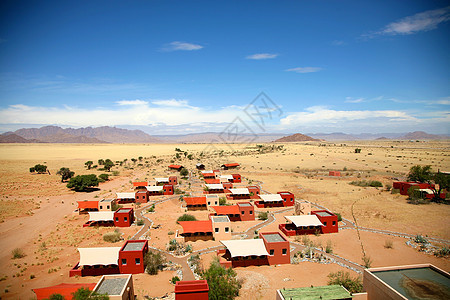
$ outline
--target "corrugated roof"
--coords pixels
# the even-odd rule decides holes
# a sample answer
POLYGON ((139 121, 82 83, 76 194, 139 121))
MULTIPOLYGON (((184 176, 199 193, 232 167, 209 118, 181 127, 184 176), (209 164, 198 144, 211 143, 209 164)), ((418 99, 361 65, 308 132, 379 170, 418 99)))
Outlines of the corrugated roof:
POLYGON ((133 182, 133 186, 136 187, 143 187, 148 185, 148 182, 133 182))
POLYGON ((229 206, 212 206, 212 207, 216 212, 219 215, 239 214, 239 207, 236 205, 233 205, 229 206))
POLYGON ((116 193, 117 197, 117 199, 134 199, 135 197, 135 193, 133 192, 130 192, 126 193, 116 193))
POLYGON ((78 208, 80 209, 84 209, 89 208, 94 209, 94 208, 98 209, 98 202, 97 200, 91 201, 85 200, 83 201, 77 201, 78 203, 78 208))
POLYGON ((183 233, 187 233, 204 232, 212 232, 212 224, 211 220, 206 220, 208 221, 180 221, 179 223, 183 228, 183 233))
POLYGON ((224 189, 223 185, 221 184, 205 184, 205 186, 209 189, 224 189))
POLYGON ((204 183, 209 184, 220 184, 220 179, 211 178, 207 178, 203 180, 206 182, 204 183))
POLYGON ((283 199, 280 194, 260 194, 259 197, 265 202, 283 201, 283 199))
POLYGON ((230 191, 232 194, 241 195, 243 195, 250 194, 249 190, 247 189, 249 188, 231 188, 230 191))
POLYGON ((206 205, 206 197, 185 197, 183 198, 187 205, 206 205))
POLYGON ((97 265, 117 265, 118 263, 119 252, 122 247, 100 247, 96 248, 77 248, 80 253, 80 259, 79 266, 90 265, 88 266, 97 265))
POLYGON ((231 255, 231 257, 239 257, 252 256, 254 255, 258 256, 269 255, 265 247, 264 241, 261 239, 249 239, 245 240, 221 240, 220 242, 227 248, 231 255))
POLYGON ((183 167, 180 165, 170 165, 168 166, 169 168, 178 169, 183 167))
POLYGON ((148 186, 146 187, 147 191, 154 191, 152 192, 157 191, 161 191, 163 190, 163 186, 148 186))
POLYGON ((99 212, 89 212, 89 221, 93 222, 104 221, 113 221, 114 219, 114 211, 103 211, 99 212))
POLYGON ((291 222, 297 227, 308 226, 323 226, 323 225, 320 221, 316 215, 299 215, 297 216, 285 216, 285 220, 286 219, 291 222))

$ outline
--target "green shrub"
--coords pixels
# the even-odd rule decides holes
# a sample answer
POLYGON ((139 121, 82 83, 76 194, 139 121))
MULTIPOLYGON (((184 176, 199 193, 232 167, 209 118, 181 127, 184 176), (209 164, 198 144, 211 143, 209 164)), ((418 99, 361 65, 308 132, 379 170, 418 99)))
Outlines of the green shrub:
POLYGON ((332 242, 329 240, 328 239, 326 246, 326 253, 332 253, 333 251, 332 246, 332 242))
POLYGON ((201 275, 202 279, 207 280, 209 288, 209 299, 233 299, 239 295, 239 291, 242 286, 242 282, 236 278, 238 273, 231 268, 226 268, 222 267, 217 259, 215 259, 207 270, 203 271, 201 275))
POLYGON ((450 248, 449 248, 446 246, 443 247, 439 249, 434 252, 434 255, 438 257, 445 257, 449 255, 450 255, 450 248))
POLYGON ((342 221, 342 217, 340 213, 333 213, 337 216, 338 222, 341 222, 342 221))
POLYGON ((357 293, 362 292, 363 287, 361 278, 359 277, 352 278, 349 272, 338 271, 338 272, 329 274, 328 277, 329 278, 328 285, 341 285, 345 287, 350 293, 357 293))
POLYGON ((103 236, 103 240, 107 242, 114 243, 119 242, 121 239, 121 233, 117 230, 113 231, 115 232, 109 232, 104 234, 103 236))
POLYGON ((144 225, 144 220, 140 219, 138 220, 137 220, 136 224, 137 226, 141 226, 144 225))
POLYGON ((226 205, 227 203, 226 198, 224 197, 220 197, 219 200, 219 205, 226 205))
POLYGON ((102 174, 101 174, 97 177, 99 177, 99 181, 102 182, 108 181, 109 179, 109 175, 104 173, 102 174))
POLYGON ((268 211, 264 211, 266 212, 260 212, 258 215, 258 219, 261 220, 267 220, 268 218, 268 211))
POLYGON ((177 223, 181 221, 196 221, 196 217, 192 215, 188 214, 184 214, 177 219, 177 223))
POLYGON ((178 276, 174 276, 173 278, 172 276, 171 283, 174 284, 178 281, 180 281, 180 278, 178 276))
POLYGON ((400 193, 400 189, 391 189, 391 194, 399 194, 400 193))
POLYGON ((146 272, 151 275, 155 275, 159 273, 157 272, 162 269, 166 261, 165 257, 159 252, 156 252, 150 251, 145 255, 144 260, 144 262, 146 266, 146 272))
POLYGON ((12 250, 12 257, 13 259, 17 259, 22 258, 26 256, 22 249, 18 248, 16 248, 12 250))
POLYGON ((381 187, 384 185, 379 181, 368 181, 362 180, 360 181, 353 181, 349 183, 349 184, 362 187, 381 187))
POLYGON ((421 235, 416 235, 414 239, 414 240, 416 243, 427 244, 428 242, 428 240, 424 237, 421 235))
POLYGON ((150 212, 154 212, 155 210, 155 204, 154 204, 146 211, 150 212))

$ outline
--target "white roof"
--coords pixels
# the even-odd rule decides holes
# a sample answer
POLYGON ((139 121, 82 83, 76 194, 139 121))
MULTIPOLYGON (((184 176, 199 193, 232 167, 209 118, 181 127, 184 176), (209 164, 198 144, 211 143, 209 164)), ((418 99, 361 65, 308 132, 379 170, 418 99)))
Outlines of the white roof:
POLYGON ((434 194, 433 190, 429 189, 417 189, 422 192, 426 192, 428 194, 434 194))
POLYGON ((220 179, 224 179, 231 180, 233 179, 233 175, 222 175, 221 174, 220 179))
POLYGON ((169 178, 154 178, 156 182, 169 182, 169 178))
POLYGON ((267 251, 263 239, 247 239, 245 240, 224 240, 220 241, 229 251, 232 257, 236 257, 240 256, 240 257, 256 255, 256 256, 269 255, 267 251))
POLYGON ((113 221, 114 219, 114 211, 104 211, 100 212, 89 212, 89 221, 113 221))
POLYGON ((205 170, 200 172, 203 174, 214 173, 213 170, 205 170))
POLYGON ((249 188, 231 188, 230 191, 232 194, 236 194, 240 195, 245 194, 250 194, 249 190, 247 189, 249 188))
POLYGON ((134 200, 135 196, 135 193, 129 192, 127 193, 116 193, 117 197, 117 199, 126 199, 133 198, 134 200))
POLYGON ((323 225, 320 221, 316 215, 300 215, 296 216, 285 216, 286 219, 291 222, 297 227, 308 226, 323 226, 323 225))
POLYGON ((90 265, 108 265, 113 264, 117 265, 118 263, 119 252, 122 247, 99 247, 95 248, 77 248, 80 253, 80 259, 79 266, 90 265))
POLYGON ((221 184, 205 184, 205 186, 209 189, 224 189, 223 185, 221 184))
POLYGON ((283 201, 283 200, 280 194, 260 194, 259 197, 265 202, 279 201, 283 201))
POLYGON ((163 186, 146 186, 147 191, 161 191, 163 190, 163 186))

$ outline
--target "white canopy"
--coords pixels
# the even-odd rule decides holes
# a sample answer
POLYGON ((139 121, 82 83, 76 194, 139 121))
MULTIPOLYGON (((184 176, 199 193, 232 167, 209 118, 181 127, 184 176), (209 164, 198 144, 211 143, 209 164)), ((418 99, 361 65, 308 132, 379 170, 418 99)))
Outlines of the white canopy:
POLYGON ((220 241, 229 251, 232 257, 240 257, 256 255, 256 256, 269 255, 267 251, 263 239, 247 239, 245 240, 224 240, 220 241))
POLYGON ((200 172, 203 174, 207 174, 214 173, 213 170, 205 170, 200 172))
POLYGON ((265 202, 282 201, 284 201, 283 200, 280 194, 260 194, 259 197, 265 202))
POLYGON ((163 186, 146 186, 147 191, 155 192, 157 191, 161 191, 163 190, 163 186))
POLYGON ((114 219, 114 211, 103 211, 99 212, 89 212, 89 221, 95 222, 96 221, 113 221, 114 219))
POLYGON ((156 182, 169 182, 169 178, 154 178, 156 182))
POLYGON ((320 221, 316 215, 300 215, 296 216, 285 216, 286 219, 291 222, 297 227, 314 226, 323 226, 323 225, 320 221))
POLYGON ((135 197, 135 193, 129 192, 127 193, 116 193, 117 197, 117 199, 132 199, 130 198, 134 199, 135 197))
POLYGON ((224 189, 223 185, 221 184, 205 184, 205 186, 209 189, 224 189))
POLYGON ((233 175, 222 175, 221 174, 220 179, 232 180, 233 179, 233 175))
POLYGON ((95 248, 77 248, 80 253, 80 259, 79 266, 92 265, 109 265, 113 264, 117 265, 118 263, 119 252, 122 247, 99 247, 95 248))
POLYGON ((429 189, 417 189, 421 192, 426 192, 428 194, 434 194, 433 190, 429 189))
POLYGON ((249 190, 247 189, 249 188, 234 188, 230 189, 230 191, 232 194, 242 195, 245 194, 250 194, 249 190))

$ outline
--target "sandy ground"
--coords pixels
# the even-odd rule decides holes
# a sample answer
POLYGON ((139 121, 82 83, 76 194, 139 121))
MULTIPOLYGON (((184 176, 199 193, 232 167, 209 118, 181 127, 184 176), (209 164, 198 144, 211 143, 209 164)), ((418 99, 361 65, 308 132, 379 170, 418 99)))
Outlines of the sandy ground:
MULTIPOLYGON (((201 152, 209 146, 201 144, 189 145, 131 145, 1 144, 0 149, 0 228, 0 298, 25 299, 34 297, 31 289, 66 282, 96 282, 98 278, 68 278, 68 271, 80 259, 76 247, 107 246, 101 237, 112 228, 81 228, 87 217, 73 214, 77 200, 111 198, 118 192, 132 191, 131 181, 151 181, 155 177, 164 177, 172 173, 165 167, 174 161, 194 171, 201 152), (86 170, 83 163, 88 160, 96 161, 100 158, 120 161, 127 160, 122 166, 112 168, 120 174, 100 185, 99 190, 91 193, 76 193, 68 190, 55 173, 61 167, 68 167, 77 174, 106 173, 98 170, 86 170), (28 169, 38 163, 45 163, 52 174, 29 174, 28 169), (173 160, 176 147, 194 154, 196 159, 173 160), (27 256, 20 259, 11 260, 11 250, 21 248, 27 256), (131 158, 143 157, 142 162, 132 163, 131 158)), ((377 180, 390 185, 395 178, 403 179, 410 167, 416 164, 431 164, 434 170, 450 170, 450 142, 422 142, 367 141, 335 143, 306 143, 285 145, 282 152, 242 155, 248 149, 242 145, 233 145, 234 155, 200 159, 207 169, 217 168, 223 162, 239 162, 243 166, 237 171, 254 184, 261 181, 263 190, 273 193, 283 190, 292 191, 296 196, 324 206, 348 219, 352 219, 352 206, 359 225, 369 227, 450 239, 450 207, 442 204, 416 205, 408 204, 405 196, 393 195, 383 189, 356 187, 348 183, 353 180, 377 180), (328 170, 340 170, 344 177, 328 177, 328 170), (360 154, 353 153, 356 147, 363 149, 360 154)), ((239 299, 272 299, 277 288, 327 284, 327 274, 343 268, 334 264, 326 265, 305 262, 295 265, 237 268, 238 275, 247 279, 239 299)), ((362 241, 367 253, 373 261, 371 266, 378 266, 430 262, 448 271, 450 267, 448 258, 439 258, 421 253, 405 244, 406 239, 361 231, 362 241), (393 249, 384 248, 386 240, 393 240, 393 249)), ((161 228, 149 230, 150 244, 162 250, 173 236, 167 233, 181 229, 175 220, 185 212, 177 198, 157 205, 155 212, 146 214, 161 228)), ((353 228, 334 234, 309 237, 314 243, 325 245, 329 239, 332 243, 334 253, 361 264, 361 247, 353 228)), ((175 272, 166 271, 156 276, 141 274, 134 276, 137 295, 161 296, 174 290, 169 281, 175 272)), ((200 180, 189 182, 183 179, 179 188, 187 193, 200 194, 204 188, 200 180)), ((278 224, 285 222, 283 216, 293 214, 289 212, 275 215, 277 220, 260 231, 278 231, 278 224)), ((233 232, 244 231, 257 222, 232 222, 233 232)), ((195 251, 218 245, 218 241, 191 243, 195 251)), ((120 229, 125 239, 132 236, 139 228, 120 229)), ((208 211, 189 212, 201 220, 207 220, 208 211)), ((215 253, 202 255, 202 264, 207 267, 215 253)), ((230 153, 228 145, 216 145, 217 149, 230 153)), ((225 171, 229 175, 235 171, 225 171)))

